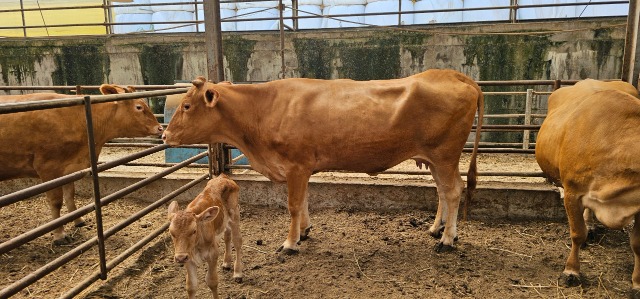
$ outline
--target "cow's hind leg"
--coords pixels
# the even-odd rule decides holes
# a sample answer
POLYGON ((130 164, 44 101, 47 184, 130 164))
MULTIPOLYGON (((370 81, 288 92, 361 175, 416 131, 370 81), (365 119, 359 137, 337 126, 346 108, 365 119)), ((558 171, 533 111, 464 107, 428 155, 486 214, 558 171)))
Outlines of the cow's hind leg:
MULTIPOLYGON (((60 218, 60 213, 63 203, 63 189, 60 187, 47 191, 46 194, 47 199, 50 209, 51 215, 53 220, 60 218)), ((70 243, 71 239, 65 234, 63 225, 53 230, 54 244, 58 245, 62 245, 70 243)))
MULTIPOLYGON (((305 174, 298 172, 293 172, 287 175, 288 199, 288 208, 291 218, 289 231, 287 239, 277 251, 282 251, 286 254, 296 254, 299 250, 299 244, 301 233, 301 227, 303 223, 305 203, 310 174, 305 174)), ((307 213, 307 222, 308 220, 308 211, 307 213)))
MULTIPOLYGON (((65 205, 67 208, 68 213, 70 213, 76 210, 77 208, 75 202, 75 190, 74 183, 70 183, 68 184, 63 186, 64 201, 65 205)), ((74 223, 76 227, 81 227, 86 225, 85 220, 81 217, 74 219, 74 223)))
POLYGON ((635 222, 631 233, 630 240, 631 247, 634 254, 634 268, 632 276, 632 290, 631 297, 635 299, 640 299, 640 214, 635 214, 635 222))
POLYGON ((308 239, 309 238, 309 234, 312 227, 310 223, 310 219, 308 207, 308 191, 306 191, 304 196, 301 215, 300 228, 300 241, 303 241, 308 239))
POLYGON ((457 164, 436 166, 434 162, 431 166, 432 173, 437 186, 437 191, 439 200, 438 209, 435 220, 429 231, 431 235, 438 234, 441 230, 441 226, 444 225, 444 229, 440 241, 434 249, 438 252, 452 251, 454 242, 457 238, 457 218, 460 201, 460 197, 464 188, 464 183, 460 176, 457 164))
POLYGON ((580 267, 579 252, 583 244, 587 238, 587 228, 583 216, 584 209, 577 196, 571 190, 565 190, 564 204, 568 218, 572 244, 570 253, 566 263, 565 268, 560 278, 563 283, 567 286, 575 286, 581 284, 580 273, 580 267))

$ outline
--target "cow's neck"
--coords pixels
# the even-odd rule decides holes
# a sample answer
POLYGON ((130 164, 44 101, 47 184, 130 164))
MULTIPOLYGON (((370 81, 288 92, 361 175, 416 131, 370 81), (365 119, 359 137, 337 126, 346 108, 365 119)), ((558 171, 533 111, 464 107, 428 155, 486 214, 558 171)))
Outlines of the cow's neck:
POLYGON ((115 125, 113 124, 118 106, 114 103, 103 103, 99 104, 93 105, 92 114, 93 122, 94 138, 96 149, 99 152, 105 143, 112 139, 122 136, 122 132, 118 130, 128 130, 127 126, 115 125))

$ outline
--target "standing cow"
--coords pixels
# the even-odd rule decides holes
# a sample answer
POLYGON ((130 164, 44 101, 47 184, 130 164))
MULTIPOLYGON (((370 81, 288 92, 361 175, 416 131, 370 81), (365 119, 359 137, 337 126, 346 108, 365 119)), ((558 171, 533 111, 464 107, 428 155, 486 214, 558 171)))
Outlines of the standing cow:
MULTIPOLYGON (((90 167, 90 159, 84 106, 60 108, 7 114, 0 115, 0 180, 30 177, 38 177, 44 182, 90 167)), ((152 135, 160 135, 163 129, 143 99, 103 103, 92 105, 92 112, 97 156, 106 142, 112 139, 122 137, 140 137, 152 135)), ((76 210, 74 199, 74 183, 45 192, 54 219, 59 218, 63 200, 69 212, 76 210)), ((50 93, 38 93, 25 95, 0 96, 0 104, 5 103, 48 100, 69 98, 78 96, 50 93)), ((115 85, 103 84, 100 88, 102 94, 115 94, 135 91, 131 88, 126 89, 115 85)), ((53 231, 55 244, 62 244, 69 241, 62 226, 53 231)), ((76 226, 85 225, 82 217, 74 220, 76 226)))
POLYGON ((206 277, 206 282, 210 289, 214 298, 218 298, 217 285, 218 287, 217 262, 219 254, 219 237, 224 234, 225 251, 222 265, 224 269, 231 269, 232 258, 231 253, 232 242, 236 252, 236 257, 233 276, 236 282, 241 282, 243 277, 242 248, 242 240, 240 232, 240 214, 238 202, 239 188, 235 182, 223 174, 209 181, 204 189, 187 207, 184 211, 180 211, 177 202, 172 202, 168 209, 168 218, 170 222, 169 230, 174 246, 174 260, 178 263, 184 264, 186 269, 186 288, 189 299, 194 298, 197 290, 197 265, 205 262, 209 265, 206 277))
POLYGON ((593 211, 597 219, 607 227, 619 229, 636 220, 631 235, 631 245, 635 258, 635 265, 632 278, 634 298, 640 298, 640 160, 636 150, 640 147, 640 102, 637 91, 632 85, 622 82, 605 82, 593 80, 584 80, 571 87, 564 87, 554 92, 549 98, 548 114, 539 131, 536 143, 536 159, 542 170, 551 180, 561 184, 564 189, 564 203, 569 222, 572 244, 570 254, 561 278, 567 286, 580 284, 580 270, 579 251, 587 236, 587 228, 585 222, 585 208, 593 211))
POLYGON ((442 235, 436 251, 453 249, 460 198, 464 185, 458 169, 460 156, 473 124, 476 111, 480 117, 468 177, 467 200, 471 197, 476 181, 476 156, 483 111, 483 96, 478 84, 463 74, 450 70, 430 70, 403 79, 364 81, 345 80, 287 79, 252 85, 213 84, 200 77, 193 81, 193 86, 184 97, 163 136, 164 142, 170 145, 225 142, 236 146, 250 159, 253 168, 275 182, 286 182, 288 189, 288 207, 291 219, 288 237, 279 249, 291 254, 299 251, 298 242, 306 238, 311 227, 309 218, 307 194, 308 180, 313 173, 330 170, 347 170, 373 174, 383 171, 408 159, 414 159, 418 165, 426 165, 430 168, 437 186, 439 204, 434 224, 429 228, 432 236, 442 235))

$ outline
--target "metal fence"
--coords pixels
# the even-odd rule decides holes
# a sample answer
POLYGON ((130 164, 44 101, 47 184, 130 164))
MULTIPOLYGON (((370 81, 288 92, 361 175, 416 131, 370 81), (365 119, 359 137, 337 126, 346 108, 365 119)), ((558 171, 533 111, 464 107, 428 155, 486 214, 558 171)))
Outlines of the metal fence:
MULTIPOLYGON (((204 1, 180 2, 168 2, 145 4, 128 3, 112 4, 113 1, 103 0, 101 5, 83 5, 69 6, 24 8, 24 0, 20 0, 20 8, 4 9, 0 10, 0 18, 19 13, 21 17, 18 24, 0 26, 0 36, 16 36, 6 33, 17 30, 22 31, 22 37, 47 35, 54 35, 48 31, 58 28, 101 28, 100 34, 111 34, 118 33, 114 26, 124 26, 147 25, 160 27, 135 33, 154 32, 169 32, 176 29, 189 27, 186 31, 199 32, 204 31, 204 17, 199 16, 197 12, 202 10, 204 1), (178 5, 193 6, 194 16, 188 20, 183 18, 167 21, 116 21, 114 17, 114 9, 122 9, 164 7, 178 5), (102 10, 100 20, 74 23, 66 20, 75 19, 70 17, 53 24, 47 24, 43 12, 59 12, 68 11, 71 16, 94 10, 102 10), (27 17, 31 13, 39 13, 38 24, 30 24, 27 17), (38 34, 29 34, 29 30, 46 30, 38 34)), ((299 25, 301 21, 316 19, 331 20, 346 23, 337 27, 370 26, 397 26, 410 25, 403 20, 404 16, 419 16, 419 21, 410 23, 417 25, 427 25, 434 21, 423 17, 427 14, 440 14, 503 11, 505 16, 486 20, 491 21, 514 23, 533 19, 519 17, 519 11, 523 11, 544 8, 573 8, 577 11, 584 7, 594 7, 614 5, 628 5, 630 1, 582 1, 562 3, 536 4, 521 4, 522 0, 508 0, 508 5, 496 6, 486 3, 482 6, 434 9, 420 9, 408 11, 402 7, 403 0, 398 0, 396 10, 392 11, 329 14, 307 11, 300 7, 299 0, 288 0, 269 1, 262 0, 258 1, 220 1, 221 4, 229 4, 255 2, 270 3, 271 7, 267 6, 262 9, 247 12, 240 15, 222 17, 221 22, 225 24, 266 21, 280 21, 273 23, 278 27, 284 27, 289 30, 312 29, 299 25), (353 18, 377 16, 384 18, 382 23, 369 22, 353 18), (275 10, 267 17, 259 14, 267 10, 275 10)), ((582 12, 550 17, 556 19, 579 18, 584 17, 582 12)), ((598 15, 599 12, 604 13, 608 9, 596 10, 595 16, 611 16, 610 14, 598 15)), ((437 24, 464 22, 463 20, 458 21, 444 20, 437 24)), ((256 30, 276 30, 279 28, 260 28, 256 30)), ((473 19, 467 22, 477 22, 482 20, 473 19)))

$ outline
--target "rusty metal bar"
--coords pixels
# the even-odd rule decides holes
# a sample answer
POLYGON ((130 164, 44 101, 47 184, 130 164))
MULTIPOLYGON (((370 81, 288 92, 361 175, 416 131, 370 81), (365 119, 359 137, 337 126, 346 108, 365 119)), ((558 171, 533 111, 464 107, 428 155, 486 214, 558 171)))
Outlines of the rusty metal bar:
MULTIPOLYGON (((74 90, 79 86, 0 86, 0 90, 54 90, 74 90)), ((171 89, 184 88, 183 86, 171 85, 126 85, 136 89, 137 90, 160 90, 171 89)), ((100 85, 88 85, 80 87, 84 90, 98 90, 100 87, 100 85)))
POLYGON ((285 53, 285 49, 284 28, 284 6, 282 0, 279 0, 279 29, 280 47, 281 69, 281 74, 280 79, 285 79, 286 77, 285 53))
MULTIPOLYGON (((79 208, 73 212, 68 213, 58 218, 0 244, 0 254, 6 253, 30 241, 47 233, 60 226, 72 221, 74 219, 87 214, 95 209, 95 204, 90 204, 79 208)), ((141 188, 147 184, 157 180, 206 156, 207 152, 203 152, 176 165, 150 177, 129 186, 101 199, 101 204, 105 206, 122 196, 129 194, 141 188)))
POLYGON ((24 5, 24 1, 22 0, 20 0, 20 9, 22 21, 23 28, 23 32, 25 39, 27 36, 26 21, 25 16, 24 5))
POLYGON ((93 188, 93 193, 95 206, 96 226, 96 230, 98 241, 99 261, 101 272, 101 279, 106 279, 107 272, 106 267, 106 256, 104 239, 102 218, 102 214, 98 176, 97 163, 97 154, 95 148, 94 128, 93 127, 92 109, 90 96, 85 96, 84 99, 85 107, 85 111, 88 139, 88 143, 90 158, 93 188))
MULTIPOLYGON (((2 114, 40 110, 76 106, 82 105, 84 102, 84 97, 72 97, 72 98, 49 100, 45 101, 34 101, 10 103, 6 103, 0 104, 0 114, 2 114)), ((110 95, 91 95, 91 104, 101 103, 120 100, 141 98, 142 97, 149 97, 184 93, 188 91, 188 88, 178 88, 180 89, 155 91, 150 91, 110 95)))

